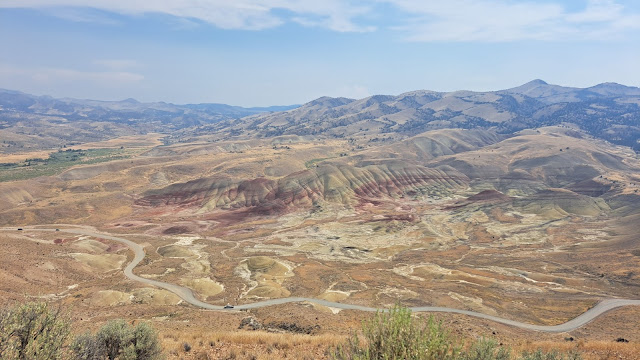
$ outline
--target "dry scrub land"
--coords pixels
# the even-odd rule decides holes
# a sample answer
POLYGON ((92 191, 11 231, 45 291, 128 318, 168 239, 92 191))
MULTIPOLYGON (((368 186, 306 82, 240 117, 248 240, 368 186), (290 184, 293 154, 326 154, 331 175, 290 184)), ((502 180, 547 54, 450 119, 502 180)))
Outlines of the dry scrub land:
MULTIPOLYGON (((248 303, 264 299, 298 296, 377 307, 430 305, 465 309, 530 323, 550 325, 565 322, 593 306, 600 298, 638 298, 640 294, 640 247, 636 238, 640 214, 640 160, 631 150, 599 141, 572 129, 551 127, 524 131, 509 137, 481 130, 439 130, 392 142, 371 142, 365 138, 333 139, 294 136, 232 141, 203 136, 163 147, 150 138, 111 140, 111 151, 128 150, 126 157, 68 166, 48 175, 0 182, 0 227, 90 227, 145 245, 146 259, 133 271, 139 276, 190 287, 200 300, 219 305, 248 303)), ((263 323, 296 323, 318 337, 283 338, 269 334, 218 334, 236 329, 248 312, 209 312, 184 304, 176 294, 130 281, 121 272, 133 256, 124 245, 95 236, 16 231, 0 232, 0 302, 9 303, 29 298, 50 299, 72 308, 81 328, 93 328, 110 317, 153 321, 176 357, 194 357, 200 352, 216 357, 235 351, 240 358, 282 356, 294 348, 308 358, 326 357, 326 347, 341 339, 368 314, 302 303, 269 307, 249 311, 263 323), (186 340, 195 348, 187 353, 181 348, 186 340)), ((574 337, 587 351, 619 352, 630 359, 639 334, 640 309, 633 307, 613 311, 571 334, 546 335, 458 315, 438 316, 463 337, 492 336, 503 342, 525 347, 537 341, 563 342, 565 337, 574 337), (619 336, 632 341, 628 344, 608 345, 619 336)), ((101 149, 94 144, 81 149, 101 149)))

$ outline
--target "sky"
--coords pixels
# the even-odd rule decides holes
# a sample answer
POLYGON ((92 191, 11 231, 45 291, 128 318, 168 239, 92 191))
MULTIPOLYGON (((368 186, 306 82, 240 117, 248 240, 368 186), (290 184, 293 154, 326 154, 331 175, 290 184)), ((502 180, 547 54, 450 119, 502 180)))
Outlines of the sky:
POLYGON ((131 98, 146 102, 163 101, 181 104, 211 102, 245 106, 259 106, 300 104, 322 96, 361 98, 376 94, 396 94, 419 89, 442 91, 467 90, 495 90, 514 87, 535 79, 566 86, 586 87, 607 81, 640 87, 640 0, 247 0, 0 0, 0 87, 40 95, 108 100, 131 98))

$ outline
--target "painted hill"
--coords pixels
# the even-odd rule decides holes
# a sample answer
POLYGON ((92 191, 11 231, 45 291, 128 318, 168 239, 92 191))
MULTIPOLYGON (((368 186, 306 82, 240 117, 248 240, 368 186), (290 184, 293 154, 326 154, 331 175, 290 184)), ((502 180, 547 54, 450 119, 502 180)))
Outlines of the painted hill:
POLYGON ((233 179, 217 177, 199 179, 148 192, 136 203, 146 206, 164 206, 171 205, 195 207, 203 211, 210 211, 216 208, 225 208, 230 209, 247 207, 254 208, 254 213, 271 214, 286 211, 289 207, 300 208, 310 207, 318 202, 326 201, 347 204, 353 204, 368 198, 393 197, 430 191, 449 191, 466 187, 469 180, 466 176, 452 169, 447 171, 399 162, 388 162, 382 164, 357 167, 341 164, 328 163, 313 169, 297 172, 276 180, 261 178, 237 181, 233 179))

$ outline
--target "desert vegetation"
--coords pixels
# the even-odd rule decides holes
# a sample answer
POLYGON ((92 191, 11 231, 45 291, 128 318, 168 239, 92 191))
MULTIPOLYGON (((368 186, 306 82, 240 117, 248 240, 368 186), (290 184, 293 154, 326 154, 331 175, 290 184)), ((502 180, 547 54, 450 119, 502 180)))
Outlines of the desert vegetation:
POLYGON ((414 317, 409 309, 397 305, 387 312, 379 312, 370 319, 363 322, 361 335, 355 334, 351 336, 345 344, 340 344, 333 353, 334 359, 345 360, 403 359, 412 360, 507 360, 511 359, 526 360, 578 360, 583 358, 575 351, 564 354, 556 350, 546 351, 539 349, 532 352, 524 351, 516 356, 509 347, 503 346, 493 339, 482 338, 465 345, 463 339, 457 338, 431 316, 425 319, 414 317))
POLYGON ((69 343, 70 338, 71 326, 68 316, 59 308, 54 308, 47 303, 39 302, 31 302, 4 309, 0 313, 0 359, 7 360, 55 360, 59 359, 72 360, 153 360, 162 358, 162 351, 156 331, 146 323, 142 323, 132 326, 123 320, 112 320, 99 329, 96 334, 86 333, 78 336, 69 343))
POLYGON ((69 321, 60 309, 54 309, 45 303, 29 303, 0 310, 0 359, 39 360, 55 360, 63 358, 63 347, 70 333, 69 321))
POLYGON ((319 357, 340 360, 404 359, 409 360, 576 360, 583 359, 577 350, 563 351, 548 349, 524 350, 518 353, 492 339, 481 338, 467 343, 461 338, 454 336, 443 324, 432 317, 414 316, 409 309, 398 305, 386 312, 379 312, 362 323, 362 327, 346 338, 329 335, 310 336, 247 331, 241 332, 198 334, 190 338, 183 335, 166 334, 162 341, 154 328, 143 322, 133 325, 119 319, 109 321, 94 333, 88 332, 72 337, 71 324, 67 313, 46 303, 40 302, 30 302, 3 309, 0 313, 0 358, 4 360, 43 360, 47 359, 76 360, 153 360, 167 357, 195 357, 199 359, 225 358, 230 359, 288 358, 302 359, 319 357))

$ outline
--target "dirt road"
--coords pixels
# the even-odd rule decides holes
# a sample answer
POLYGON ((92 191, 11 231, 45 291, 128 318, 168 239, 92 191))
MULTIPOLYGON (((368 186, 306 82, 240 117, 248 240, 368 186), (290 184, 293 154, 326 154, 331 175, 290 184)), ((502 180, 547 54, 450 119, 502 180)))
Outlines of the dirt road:
MULTIPOLYGON (((89 230, 85 228, 62 228, 58 231, 69 233, 102 238, 122 243, 129 247, 134 253, 134 259, 124 268, 124 274, 131 280, 165 289, 174 293, 188 303, 204 309, 222 311, 230 311, 259 308, 269 306, 290 303, 308 302, 316 304, 339 309, 375 312, 383 309, 328 301, 319 299, 302 297, 293 297, 273 299, 247 304, 238 305, 231 309, 226 309, 222 306, 206 303, 197 299, 191 289, 177 285, 141 277, 134 274, 133 269, 143 260, 146 255, 142 246, 130 240, 123 238, 89 230)), ((574 330, 590 322, 607 311, 626 306, 640 306, 640 300, 622 299, 612 299, 602 300, 595 306, 579 316, 565 323, 551 326, 534 325, 476 312, 451 308, 426 306, 409 308, 415 312, 439 312, 463 314, 525 329, 546 332, 566 332, 574 330)), ((24 228, 24 232, 39 231, 45 231, 49 232, 56 231, 56 229, 32 228, 24 228)), ((19 231, 15 228, 3 228, 2 231, 19 231)))

